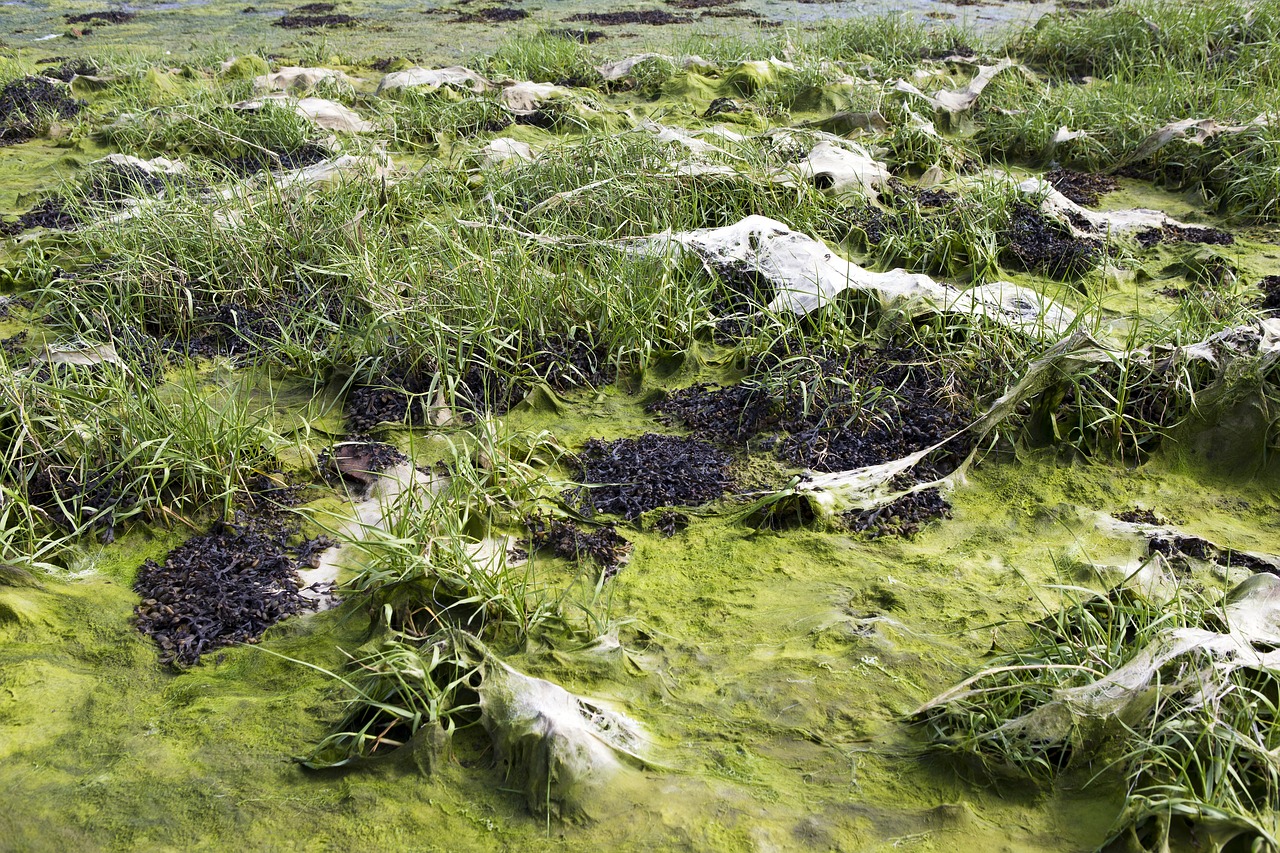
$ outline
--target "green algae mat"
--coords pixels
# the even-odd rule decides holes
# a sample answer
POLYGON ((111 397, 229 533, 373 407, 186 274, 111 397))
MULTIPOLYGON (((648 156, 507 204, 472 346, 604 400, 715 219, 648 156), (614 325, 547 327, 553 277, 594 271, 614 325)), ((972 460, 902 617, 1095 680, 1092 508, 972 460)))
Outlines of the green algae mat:
POLYGON ((573 7, 571 28, 500 5, 424 11, 502 36, 448 52, 369 29, 385 10, 336 4, 230 14, 222 8, 20 9, 0 51, 0 849, 7 850, 1276 850, 1280 836, 1280 314, 1279 4, 1122 2, 1067 8, 1000 35, 885 17, 668 37, 591 38, 589 27, 666 27, 662 15, 758 22, 751 4, 693 3, 626 11, 573 7), (140 35, 179 22, 206 31, 166 57, 140 35))

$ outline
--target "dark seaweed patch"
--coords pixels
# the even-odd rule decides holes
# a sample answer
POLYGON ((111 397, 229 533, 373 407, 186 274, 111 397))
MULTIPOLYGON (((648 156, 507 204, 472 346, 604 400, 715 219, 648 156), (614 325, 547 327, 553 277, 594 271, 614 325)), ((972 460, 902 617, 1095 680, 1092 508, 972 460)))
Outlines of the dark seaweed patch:
POLYGON ((693 438, 650 433, 633 439, 621 439, 609 442, 593 439, 588 441, 576 460, 576 479, 586 487, 578 490, 578 497, 584 511, 617 514, 631 520, 648 511, 660 507, 701 505, 720 497, 733 485, 730 456, 710 443, 693 438))
POLYGON ((68 14, 64 15, 65 21, 69 24, 96 24, 100 25, 121 24, 131 21, 137 17, 137 13, 121 10, 106 10, 72 15, 68 14))
POLYGON ((392 445, 368 440, 355 440, 324 449, 316 460, 322 479, 331 484, 347 483, 367 489, 381 472, 407 461, 407 457, 392 445))
POLYGON ((254 518, 241 514, 234 523, 222 521, 170 552, 162 564, 149 560, 140 568, 134 588, 142 600, 135 610, 137 629, 151 637, 160 649, 160 661, 185 666, 195 665, 207 652, 236 643, 256 643, 264 631, 276 622, 316 606, 301 594, 297 570, 307 561, 312 561, 331 542, 314 540, 296 545, 289 543, 298 531, 277 518, 254 518))
POLYGON ((85 58, 65 60, 53 68, 44 70, 44 75, 56 80, 69 83, 73 77, 81 75, 96 75, 100 73, 100 69, 92 62, 85 58))
POLYGON ((589 533, 570 520, 538 515, 529 515, 523 520, 529 533, 528 543, 533 550, 551 550, 557 557, 579 561, 588 557, 600 566, 606 579, 616 574, 621 563, 632 550, 632 544, 616 531, 616 524, 608 523, 589 533))
POLYGON ((225 157, 216 161, 220 165, 238 177, 247 177, 262 171, 282 171, 303 168, 325 161, 333 155, 328 149, 317 143, 306 143, 295 149, 288 151, 267 152, 259 150, 250 150, 245 154, 233 157, 225 157))
POLYGON ((17 219, 0 222, 0 237, 9 237, 34 228, 45 228, 57 230, 70 229, 79 224, 77 218, 67 210, 65 200, 58 196, 45 196, 32 209, 20 215, 17 219))
POLYGON ((590 44, 608 39, 608 35, 604 31, 579 28, 554 28, 543 30, 542 34, 549 37, 559 38, 583 44, 590 44))
POLYGON ((357 385, 349 392, 344 409, 348 429, 355 433, 366 433, 383 423, 406 424, 413 426, 425 426, 429 421, 431 402, 426 398, 434 385, 434 367, 425 365, 417 368, 392 367, 376 379, 357 385))
POLYGON ((1097 205, 1103 195, 1114 191, 1120 186, 1115 176, 1085 173, 1063 168, 1055 168, 1046 173, 1044 177, 1058 192, 1077 204, 1085 206, 1097 205))
POLYGON ((31 478, 27 485, 27 497, 60 530, 70 533, 82 528, 98 532, 101 540, 108 543, 114 540, 117 516, 137 505, 137 495, 130 487, 134 480, 127 466, 106 465, 84 471, 78 471, 59 464, 54 459, 44 459, 31 466, 31 478))
POLYGON ((529 17, 529 12, 523 9, 508 7, 492 7, 470 12, 462 13, 451 19, 451 23, 508 23, 523 20, 529 17))
POLYGON ((707 9, 732 5, 741 1, 739 0, 664 0, 665 4, 681 10, 686 10, 707 9))
POLYGON ((596 12, 576 14, 564 19, 568 22, 590 23, 605 26, 630 25, 644 25, 655 26, 688 23, 694 20, 691 16, 674 14, 665 10, 655 9, 653 10, 632 10, 613 12, 596 12))
POLYGON ((887 536, 911 537, 926 524, 934 519, 951 517, 951 506, 936 487, 907 494, 881 507, 871 510, 852 510, 841 514, 842 521, 852 531, 865 534, 872 538, 887 536))
POLYGON ((1118 512, 1114 514, 1114 518, 1128 523, 1158 525, 1166 524, 1167 520, 1161 517, 1151 510, 1147 509, 1134 508, 1132 509, 1118 512))
POLYGON ((1179 534, 1154 534, 1149 537, 1148 546, 1148 553, 1162 555, 1175 563, 1185 564, 1187 558, 1245 569, 1254 572, 1263 572, 1280 575, 1280 570, 1270 562, 1232 549, 1220 547, 1208 541, 1195 536, 1179 534))
POLYGON ((1219 229, 1208 227, 1187 227, 1172 225, 1166 225, 1161 228, 1147 229, 1136 234, 1137 241, 1145 248, 1150 248, 1160 243, 1191 243, 1215 245, 1234 245, 1234 236, 1219 229))
POLYGON ((78 115, 86 106, 85 102, 71 97, 69 87, 62 82, 39 76, 27 76, 10 81, 0 92, 0 145, 8 145, 27 140, 42 134, 49 121, 68 120, 78 115))
POLYGON ((1262 292, 1262 298, 1259 305, 1263 310, 1280 311, 1280 275, 1266 276, 1260 281, 1258 285, 1262 292))
MULTIPOLYGON (((781 383, 768 377, 768 371, 757 366, 757 378, 722 390, 700 384, 676 391, 649 408, 723 444, 740 446, 759 435, 767 436, 761 445, 787 464, 828 472, 855 469, 899 458, 933 445, 965 429, 970 419, 951 402, 957 379, 946 375, 916 350, 888 348, 884 350, 824 351, 806 360, 781 383)), ((967 450, 966 442, 956 441, 950 451, 916 468, 919 477, 931 479, 948 472, 967 450)))
POLYGON ((334 13, 335 4, 325 3, 314 3, 301 6, 289 11, 282 17, 272 22, 274 26, 291 29, 335 27, 353 27, 360 23, 359 19, 348 14, 334 13))
POLYGON ((1004 247, 1002 260, 1012 268, 1041 273, 1054 278, 1070 278, 1079 276, 1096 266, 1103 250, 1099 240, 1074 236, 1067 227, 1051 219, 1038 209, 1019 200, 1013 206, 1010 225, 998 235, 1004 247))

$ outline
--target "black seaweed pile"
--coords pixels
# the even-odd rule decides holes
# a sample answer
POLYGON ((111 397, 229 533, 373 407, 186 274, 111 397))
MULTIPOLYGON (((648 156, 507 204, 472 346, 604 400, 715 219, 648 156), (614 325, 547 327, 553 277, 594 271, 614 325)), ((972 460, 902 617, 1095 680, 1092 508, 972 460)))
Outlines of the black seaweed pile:
POLYGON ((850 530, 876 538, 884 536, 896 536, 909 537, 915 534, 926 524, 934 519, 951 517, 951 506, 935 487, 907 494, 875 510, 852 510, 841 514, 842 521, 850 530))
POLYGON ((1040 210, 1025 202, 1019 201, 1014 204, 1009 226, 998 235, 1003 248, 1002 261, 1011 268, 1041 273, 1054 278, 1078 277, 1096 266, 1101 255, 1102 243, 1097 239, 1075 237, 1066 226, 1049 218, 1040 210))
POLYGON ((628 10, 624 11, 579 13, 566 18, 565 21, 576 23, 589 23, 606 26, 625 25, 646 25, 655 26, 688 23, 694 20, 691 16, 675 14, 665 10, 655 9, 653 10, 628 10))
POLYGON ((672 510, 666 510, 659 514, 655 522, 655 528, 665 538, 671 538, 689 526, 689 517, 683 513, 672 510))
POLYGON ((70 469, 52 459, 39 461, 30 467, 30 478, 27 484, 27 497, 58 528, 69 533, 87 524, 87 530, 97 531, 102 541, 108 543, 114 540, 117 514, 125 512, 137 504, 137 495, 128 488, 135 480, 127 466, 103 465, 85 472, 70 469))
POLYGON ((77 14, 65 14, 64 18, 68 24, 122 24, 130 21, 137 17, 137 13, 116 9, 77 14))
POLYGON ((46 196, 38 201, 32 209, 12 220, 0 221, 0 237, 9 237, 34 228, 46 228, 58 230, 69 229, 78 225, 78 219, 67 210, 65 200, 58 196, 46 196))
POLYGON ((578 561, 589 557, 601 568, 606 579, 616 574, 620 565, 633 548, 632 544, 616 531, 616 524, 608 523, 589 533, 570 520, 538 515, 530 515, 525 517, 525 525, 529 533, 528 543, 533 550, 550 550, 558 557, 578 561))
POLYGON ((77 75, 96 75, 100 73, 100 69, 90 60, 80 58, 66 60, 52 68, 44 70, 44 75, 56 80, 68 83, 77 75))
POLYGON ((292 29, 333 27, 351 27, 359 24, 359 19, 351 15, 333 12, 335 5, 330 3, 310 3, 288 11, 284 16, 273 22, 274 26, 292 29))
MULTIPOLYGON (((741 445, 758 435, 770 434, 763 446, 770 447, 782 462, 819 471, 849 470, 893 460, 933 445, 967 428, 970 418, 951 403, 948 389, 953 383, 917 349, 887 348, 882 350, 826 351, 817 354, 785 385, 754 380, 724 389, 700 384, 676 391, 649 407, 709 438, 728 445, 741 445)), ((938 477, 967 450, 966 442, 959 442, 943 456, 918 468, 921 477, 938 477)))
POLYGON ((345 482, 363 487, 370 486, 378 474, 393 466, 406 462, 408 458, 391 444, 358 439, 323 449, 317 460, 318 468, 323 479, 332 484, 345 482))
POLYGON ((1069 200, 1083 206, 1094 206, 1100 201, 1102 196, 1119 188, 1118 178, 1108 175, 1086 173, 1062 168, 1055 168, 1044 174, 1044 179, 1069 200))
POLYGON ((51 120, 69 120, 79 114, 86 106, 85 102, 72 97, 68 85, 42 76, 27 76, 10 81, 0 91, 0 145, 8 145, 31 139, 43 132, 45 123, 51 120))
POLYGON ((1149 509, 1144 509, 1135 508, 1118 512, 1114 514, 1115 519, 1129 523, 1157 525, 1167 524, 1166 520, 1159 516, 1153 511, 1149 509))
POLYGON ((433 401, 428 398, 433 382, 433 367, 425 366, 417 368, 392 367, 378 379, 355 386, 348 394, 344 409, 347 428, 354 433, 366 433, 383 423, 423 426, 428 424, 433 401))
POLYGON ((529 12, 523 9, 508 7, 491 7, 469 12, 460 13, 452 19, 450 23, 509 23, 523 20, 529 17, 529 12))
POLYGON ((244 154, 233 157, 227 157, 217 160, 217 163, 237 177, 248 177, 263 171, 285 171, 308 167, 329 159, 332 155, 326 147, 316 143, 306 143, 297 148, 289 151, 277 151, 270 154, 260 150, 250 150, 244 154))
POLYGON ((194 537, 169 553, 162 564, 149 560, 140 568, 134 588, 142 600, 135 610, 137 628, 157 642, 162 662, 186 666, 197 664, 203 654, 234 643, 255 643, 266 629, 284 618, 315 607, 313 603, 301 595, 297 570, 333 543, 322 540, 310 540, 295 546, 289 543, 298 531, 275 518, 251 518, 241 514, 234 523, 219 521, 206 533, 194 537))
POLYGON ((1154 534, 1149 537, 1148 546, 1148 554, 1161 554, 1176 564, 1180 563, 1185 564, 1187 558, 1240 568, 1255 572, 1263 572, 1280 575, 1280 571, 1271 563, 1248 554, 1219 546, 1195 536, 1180 534, 1154 534))
POLYGON ((643 513, 660 507, 701 505, 718 498, 733 486, 730 456, 712 444, 698 439, 651 433, 632 439, 621 439, 609 442, 593 439, 588 441, 577 458, 576 480, 586 487, 578 490, 578 497, 585 512, 611 513, 633 520, 643 513))
POLYGON ((1224 231, 1209 227, 1187 227, 1172 225, 1166 225, 1159 229, 1153 228, 1136 233, 1136 240, 1145 248, 1150 248, 1160 243, 1191 243, 1217 245, 1234 245, 1234 236, 1224 231))
POLYGON ((1259 306, 1264 310, 1280 311, 1280 275, 1266 276, 1258 282, 1263 295, 1259 306))

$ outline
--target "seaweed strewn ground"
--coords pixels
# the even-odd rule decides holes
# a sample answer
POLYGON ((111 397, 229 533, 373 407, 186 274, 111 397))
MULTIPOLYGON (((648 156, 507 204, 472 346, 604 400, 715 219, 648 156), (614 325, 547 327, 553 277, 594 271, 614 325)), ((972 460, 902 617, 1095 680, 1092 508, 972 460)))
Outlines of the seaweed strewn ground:
POLYGON ((315 847, 449 849, 1277 850, 1280 834, 1275 728, 1280 418, 1280 157, 1277 138, 1280 2, 1075 2, 1007 33, 933 24, 900 15, 796 23, 818 7, 733 0, 672 0, 643 9, 455 3, 418 11, 342 2, 274 8, 27 9, 0 52, 0 542, 0 760, 6 768, 0 847, 26 850, 315 847), (113 49, 168 26, 193 29, 171 55, 113 49), (455 33, 447 58, 422 32, 455 33))

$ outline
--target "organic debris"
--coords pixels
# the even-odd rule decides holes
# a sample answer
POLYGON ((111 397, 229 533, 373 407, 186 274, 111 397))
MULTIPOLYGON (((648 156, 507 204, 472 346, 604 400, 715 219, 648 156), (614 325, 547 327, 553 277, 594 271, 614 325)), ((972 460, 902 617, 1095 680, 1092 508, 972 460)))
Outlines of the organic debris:
POLYGON ((576 23, 589 23, 608 26, 629 25, 644 25, 655 26, 688 23, 695 19, 687 15, 679 15, 663 10, 656 10, 578 13, 566 18, 565 21, 576 23))
POLYGON ((1045 173, 1044 179, 1071 201, 1083 206, 1096 206, 1104 195, 1117 190, 1119 186, 1118 179, 1110 175, 1085 173, 1063 168, 1055 168, 1045 173))
POLYGON ((1186 564, 1186 560, 1190 559, 1258 572, 1280 575, 1280 559, 1269 560, 1243 552, 1218 546, 1202 538, 1186 534, 1157 532, 1149 536, 1148 553, 1162 555, 1171 561, 1186 564))
POLYGON ((72 25, 79 24, 95 24, 100 25, 121 24, 129 22, 138 16, 135 12, 114 9, 77 14, 65 14, 64 18, 67 23, 72 25))
POLYGON ((1004 248, 1002 259, 1013 268, 1036 272, 1055 278, 1072 278, 1082 275, 1095 267, 1101 258, 1102 242, 1096 239, 1077 237, 1065 226, 1051 219, 1038 209, 1022 201, 1014 202, 1010 225, 998 235, 1004 248))
POLYGON ((584 511, 617 514, 631 521, 651 509, 673 506, 697 506, 717 499, 733 486, 730 456, 709 443, 697 439, 651 433, 632 439, 621 439, 609 442, 594 439, 588 440, 578 457, 576 479, 585 486, 576 492, 584 511))
POLYGON ((351 15, 333 12, 334 4, 326 3, 310 3, 286 12, 284 16, 273 22, 274 26, 290 29, 336 27, 352 27, 360 23, 359 19, 351 15))
POLYGON ((886 536, 911 537, 931 520, 951 517, 951 506, 936 487, 909 493, 873 510, 850 510, 841 514, 842 522, 855 532, 867 534, 871 539, 886 536))
POLYGON ((671 538, 688 526, 690 519, 686 514, 673 510, 667 510, 660 513, 653 526, 666 538, 671 538))
MULTIPOLYGON (((722 390, 700 384, 673 392, 650 408, 724 444, 739 445, 764 432, 772 435, 762 446, 770 447, 781 461, 823 472, 850 470, 901 458, 964 430, 970 419, 954 402, 959 380, 943 375, 921 351, 888 348, 847 351, 823 350, 808 358, 786 384, 755 379, 722 390)), ((949 455, 921 468, 920 475, 931 478, 950 462, 957 462, 968 451, 965 442, 958 442, 949 455)), ((757 367, 756 375, 767 376, 768 371, 757 367)))
POLYGON ((364 489, 370 488, 381 472, 407 461, 407 457, 392 445, 374 441, 355 440, 322 450, 316 462, 323 480, 332 484, 346 481, 355 484, 364 489))
POLYGON ((1136 524, 1163 525, 1169 522, 1149 509, 1134 508, 1132 509, 1114 513, 1114 517, 1119 520, 1124 522, 1136 524))
POLYGON ((1261 309, 1269 311, 1280 311, 1280 275, 1267 276, 1260 280, 1258 286, 1262 290, 1261 309))
POLYGON ((86 108, 85 102, 74 98, 70 95, 70 87, 62 82, 39 76, 27 76, 12 80, 0 90, 0 145, 9 145, 31 139, 43 134, 49 122, 73 119, 86 108))
POLYGON ((1150 248, 1160 243, 1191 243, 1217 245, 1233 245, 1235 241, 1232 235, 1222 230, 1210 227, 1190 227, 1169 224, 1157 229, 1153 228, 1138 232, 1134 237, 1143 248, 1150 248))
POLYGON ((632 549, 632 544, 617 532, 615 523, 606 523, 589 534, 571 520, 541 515, 529 515, 523 520, 529 533, 529 545, 534 550, 550 549, 555 556, 576 561, 589 558, 602 568, 605 580, 614 576, 632 549))
POLYGON ((90 60, 82 58, 65 60, 56 66, 45 70, 43 74, 49 78, 68 83, 76 76, 91 76, 101 74, 101 69, 90 60))
POLYGON ((491 7, 478 10, 464 12, 451 19, 450 23, 508 23, 523 20, 529 16, 529 12, 523 9, 511 7, 491 7))
POLYGON ((255 518, 240 514, 234 522, 218 521, 207 533, 197 535, 169 553, 161 565, 149 559, 140 569, 134 587, 142 599, 135 611, 138 629, 152 638, 159 648, 161 662, 191 667, 212 650, 238 643, 256 643, 266 629, 283 619, 315 606, 300 594, 296 570, 323 550, 316 540, 290 545, 297 530, 274 518, 255 518))
POLYGON ((28 211, 20 215, 14 220, 0 222, 0 237, 9 237, 36 228, 45 228, 55 230, 63 230, 76 227, 80 221, 66 209, 66 202, 61 196, 51 195, 42 198, 28 211))

